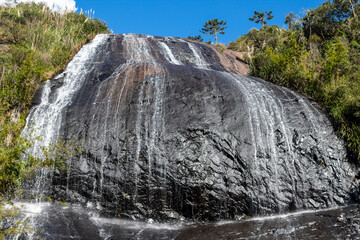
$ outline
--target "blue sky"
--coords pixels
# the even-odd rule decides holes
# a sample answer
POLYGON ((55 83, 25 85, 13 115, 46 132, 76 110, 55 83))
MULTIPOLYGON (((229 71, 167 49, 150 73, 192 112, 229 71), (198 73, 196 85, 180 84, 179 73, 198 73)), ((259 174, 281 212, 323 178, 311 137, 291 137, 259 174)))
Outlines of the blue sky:
MULTIPOLYGON (((267 11, 272 10, 274 17, 269 23, 284 26, 285 15, 291 11, 300 16, 307 9, 317 8, 324 0, 305 0, 301 1, 291 0, 279 0, 275 1, 257 0, 105 0, 101 1, 91 0, 76 0, 76 5, 77 9, 89 10, 91 9, 95 11, 95 17, 106 21, 109 27, 115 33, 137 33, 161 36, 186 37, 190 35, 193 36, 200 34, 199 31, 207 20, 216 18, 227 21, 226 35, 219 35, 218 41, 224 43, 228 43, 235 40, 241 35, 246 33, 253 27, 259 28, 259 25, 249 21, 248 18, 252 16, 254 11, 267 11)), ((205 41, 214 39, 204 35, 203 37, 205 41)))

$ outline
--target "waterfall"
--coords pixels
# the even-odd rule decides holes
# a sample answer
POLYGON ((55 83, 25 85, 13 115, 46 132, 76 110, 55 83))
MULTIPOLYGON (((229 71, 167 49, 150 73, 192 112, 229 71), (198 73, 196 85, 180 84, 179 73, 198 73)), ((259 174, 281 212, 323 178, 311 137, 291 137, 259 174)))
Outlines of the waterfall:
MULTIPOLYGON (((74 136, 85 144, 81 156, 73 156, 67 161, 68 172, 55 171, 52 176, 45 178, 47 172, 43 170, 32 189, 27 189, 34 195, 41 195, 43 190, 47 189, 44 195, 70 202, 107 216, 154 221, 187 219, 191 220, 212 221, 222 219, 241 219, 243 215, 260 216, 297 210, 319 209, 345 205, 352 202, 357 189, 356 170, 347 160, 345 147, 334 131, 329 120, 317 106, 301 95, 282 87, 276 86, 263 80, 237 74, 238 70, 231 62, 239 61, 206 45, 176 38, 165 38, 134 34, 99 35, 90 43, 84 46, 69 64, 64 72, 45 84, 42 91, 41 103, 32 108, 22 135, 28 137, 32 134, 42 136, 28 152, 41 158, 40 149, 55 143, 58 138, 66 140, 74 136)), ((106 227, 97 220, 93 223, 104 238, 110 236, 106 227)))
MULTIPOLYGON (((93 63, 92 60, 96 54, 97 50, 102 46, 108 37, 108 35, 98 35, 91 43, 87 44, 74 56, 73 60, 69 63, 64 72, 54 78, 52 81, 58 81, 62 83, 62 85, 52 93, 51 80, 47 81, 43 88, 41 100, 40 104, 32 108, 30 113, 27 118, 26 125, 21 135, 26 138, 30 138, 33 143, 32 149, 29 149, 28 153, 35 157, 44 158, 42 147, 48 148, 58 140, 62 117, 64 108, 70 104, 74 95, 82 85, 86 78, 89 68, 95 67, 96 63, 93 63)), ((32 190, 32 195, 37 196, 37 200, 41 200, 43 190, 44 190, 46 170, 42 169, 40 175, 37 179, 35 184, 37 188, 32 190)))
POLYGON ((188 42, 188 45, 192 52, 194 57, 193 60, 195 66, 201 69, 209 69, 209 64, 207 63, 206 62, 200 52, 197 46, 195 46, 195 44, 188 42))
MULTIPOLYGON (((141 164, 140 161, 140 152, 143 146, 147 146, 147 175, 148 173, 147 185, 148 191, 151 192, 152 184, 152 165, 165 165, 158 157, 158 152, 161 147, 161 140, 160 140, 163 129, 163 88, 165 76, 165 71, 161 65, 156 62, 154 58, 150 54, 151 50, 147 38, 137 38, 133 35, 125 35, 124 46, 127 52, 126 57, 127 64, 138 63, 143 63, 144 71, 144 79, 141 84, 137 101, 138 106, 135 127, 136 143, 134 165, 135 181, 135 187, 134 198, 136 202, 138 197, 138 184, 141 164), (144 53, 139 55, 139 52, 144 53)), ((171 63, 180 65, 181 63, 177 61, 168 46, 164 42, 159 42, 164 54, 169 61, 171 63)))
POLYGON ((86 45, 75 55, 73 59, 68 65, 63 73, 55 77, 54 81, 61 79, 63 85, 57 89, 52 98, 50 97, 51 89, 51 85, 50 81, 46 81, 42 95, 40 104, 32 109, 27 119, 25 128, 22 133, 22 136, 27 137, 31 134, 41 137, 41 141, 36 141, 31 149, 30 154, 37 155, 37 153, 41 152, 40 146, 49 146, 57 140, 62 118, 62 110, 70 103, 73 96, 82 85, 86 78, 86 74, 89 70, 87 68, 95 54, 97 49, 101 47, 109 36, 105 35, 98 35, 92 42, 86 45))
MULTIPOLYGON (((233 79, 235 87, 238 87, 240 91, 245 92, 246 101, 248 104, 248 123, 250 128, 252 143, 254 145, 253 152, 254 165, 252 172, 254 176, 259 179, 266 177, 268 180, 266 186, 258 186, 254 185, 254 192, 253 201, 262 202, 261 197, 264 196, 264 192, 271 190, 275 195, 276 201, 280 202, 284 200, 282 185, 279 179, 281 176, 278 172, 278 167, 283 167, 285 171, 289 174, 292 187, 291 188, 292 193, 290 198, 297 198, 293 194, 295 191, 294 179, 293 178, 296 174, 293 151, 290 141, 293 137, 292 132, 284 117, 285 106, 275 97, 274 91, 265 88, 258 82, 235 74, 223 73, 227 79, 233 79), (268 168, 267 163, 264 159, 270 160, 274 167, 274 171, 270 172, 272 176, 267 176, 267 173, 263 171, 268 168), (276 133, 280 134, 283 141, 283 146, 277 145, 278 140, 276 133), (283 152, 284 158, 279 157, 280 151, 283 152)), ((276 206, 280 209, 279 202, 276 206)))
POLYGON ((163 52, 166 59, 173 64, 179 65, 183 65, 180 61, 175 58, 172 52, 168 46, 163 42, 159 42, 159 43, 161 47, 164 51, 163 52))

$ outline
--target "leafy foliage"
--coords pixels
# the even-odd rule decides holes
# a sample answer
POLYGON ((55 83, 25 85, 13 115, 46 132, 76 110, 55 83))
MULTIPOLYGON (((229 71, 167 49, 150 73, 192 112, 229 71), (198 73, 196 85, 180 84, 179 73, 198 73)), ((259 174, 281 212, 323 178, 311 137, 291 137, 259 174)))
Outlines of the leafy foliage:
MULTIPOLYGON (((13 198, 12 194, 14 191, 16 196, 23 195, 22 184, 25 182, 34 178, 40 168, 46 168, 55 169, 61 171, 67 171, 66 163, 69 159, 82 154, 82 149, 81 142, 72 139, 65 142, 60 140, 57 141, 54 145, 47 147, 42 147, 41 151, 45 158, 38 159, 29 154, 25 151, 37 140, 41 140, 41 137, 33 137, 30 139, 25 139, 20 137, 16 146, 16 150, 9 153, 16 154, 15 156, 7 156, 5 152, 0 155, 0 160, 12 160, 14 161, 6 164, 1 161, 0 182, 0 191, 4 194, 0 194, 0 239, 6 239, 21 234, 29 233, 35 231, 30 226, 27 218, 21 215, 21 207, 14 205, 11 200, 13 198)), ((51 198, 43 196, 43 200, 52 201, 51 198)), ((58 202, 62 205, 66 205, 66 203, 58 202)), ((39 196, 30 196, 34 198, 39 196)))
POLYGON ((202 39, 201 35, 196 35, 198 36, 188 36, 188 38, 187 39, 200 42, 203 42, 203 37, 202 39))
POLYGON ((262 27, 267 24, 267 21, 265 20, 271 20, 273 18, 272 11, 261 11, 263 12, 254 11, 254 13, 253 17, 249 18, 250 21, 254 21, 255 23, 259 23, 263 26, 262 27))
POLYGON ((212 35, 214 35, 215 39, 215 44, 218 44, 217 39, 217 34, 225 34, 224 30, 228 27, 226 25, 227 23, 227 22, 222 20, 220 21, 216 18, 217 19, 210 20, 205 23, 203 28, 202 28, 201 32, 209 36, 212 35))
POLYGON ((14 206, 14 204, 10 201, 5 201, 5 199, 0 196, 0 239, 7 239, 7 237, 11 236, 15 236, 19 234, 25 233, 30 231, 31 229, 28 224, 27 218, 23 219, 19 219, 20 212, 20 208, 18 206, 14 206))
POLYGON ((291 30, 300 30, 301 26, 301 20, 300 22, 299 17, 292 12, 288 13, 290 14, 285 15, 285 24, 289 25, 288 26, 288 29, 291 30))
POLYGON ((325 1, 316 9, 309 10, 301 20, 291 13, 286 17, 286 22, 289 26, 289 30, 285 30, 277 26, 265 26, 260 30, 252 29, 248 33, 229 45, 233 50, 250 52, 251 56, 250 66, 252 75, 290 88, 312 97, 326 109, 332 118, 338 133, 346 142, 351 157, 360 163, 360 21, 358 17, 360 13, 360 7, 357 1, 343 0, 325 1))
POLYGON ((354 4, 358 4, 358 0, 334 0, 332 1, 328 0, 321 5, 317 8, 308 11, 302 20, 303 26, 303 30, 306 37, 308 37, 315 34, 321 37, 325 40, 331 39, 340 29, 342 24, 351 16, 353 12, 354 4))

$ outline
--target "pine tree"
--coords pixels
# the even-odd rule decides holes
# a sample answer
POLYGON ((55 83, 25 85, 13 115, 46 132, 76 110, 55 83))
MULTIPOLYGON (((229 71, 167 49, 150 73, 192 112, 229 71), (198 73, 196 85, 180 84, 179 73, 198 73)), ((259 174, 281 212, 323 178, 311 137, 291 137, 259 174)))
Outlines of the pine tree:
POLYGON ((254 11, 254 16, 248 19, 251 21, 254 21, 256 23, 261 23, 262 25, 262 27, 267 24, 267 21, 265 20, 271 20, 273 18, 272 11, 264 11, 262 12, 254 11))
POLYGON ((203 41, 203 37, 202 39, 201 35, 196 35, 198 36, 189 36, 186 38, 194 41, 204 42, 203 41))
POLYGON ((225 32, 223 30, 227 28, 227 26, 224 26, 228 23, 225 21, 220 21, 216 18, 217 19, 210 20, 205 23, 204 26, 200 32, 201 32, 209 36, 212 35, 216 36, 215 37, 215 42, 217 45, 217 34, 225 34, 225 32))

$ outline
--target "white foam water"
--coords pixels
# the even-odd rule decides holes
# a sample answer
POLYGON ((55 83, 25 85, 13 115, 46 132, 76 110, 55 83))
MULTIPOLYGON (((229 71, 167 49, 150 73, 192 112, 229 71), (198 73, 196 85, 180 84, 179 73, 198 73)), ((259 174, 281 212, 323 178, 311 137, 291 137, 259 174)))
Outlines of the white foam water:
MULTIPOLYGON (((43 148, 47 149, 58 140, 61 123, 63 116, 63 109, 70 104, 75 93, 79 90, 86 78, 90 64, 94 64, 92 61, 98 49, 105 43, 109 35, 97 35, 93 41, 83 46, 66 68, 64 72, 57 76, 55 80, 63 81, 61 86, 52 92, 51 80, 47 81, 43 88, 40 104, 32 108, 30 113, 27 118, 26 125, 23 130, 21 136, 27 138, 32 142, 32 146, 28 151, 29 154, 35 157, 42 159, 44 158, 43 148)), ((41 199, 45 177, 44 177, 47 173, 46 169, 41 169, 40 174, 36 177, 35 186, 31 191, 39 202, 41 199)))

